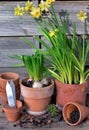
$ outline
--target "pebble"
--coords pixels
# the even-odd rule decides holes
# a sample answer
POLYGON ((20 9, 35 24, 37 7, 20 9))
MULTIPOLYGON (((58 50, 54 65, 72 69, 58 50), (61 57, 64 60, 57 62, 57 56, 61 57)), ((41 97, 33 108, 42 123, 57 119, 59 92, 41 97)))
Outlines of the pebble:
POLYGON ((38 116, 34 116, 29 114, 24 110, 23 109, 21 117, 14 125, 13 123, 13 127, 21 126, 19 127, 24 128, 28 128, 35 127, 39 127, 46 126, 44 125, 50 126, 53 121, 51 118, 49 113, 43 114, 45 115, 38 116))
POLYGON ((13 127, 16 127, 17 125, 18 124, 13 124, 13 127))

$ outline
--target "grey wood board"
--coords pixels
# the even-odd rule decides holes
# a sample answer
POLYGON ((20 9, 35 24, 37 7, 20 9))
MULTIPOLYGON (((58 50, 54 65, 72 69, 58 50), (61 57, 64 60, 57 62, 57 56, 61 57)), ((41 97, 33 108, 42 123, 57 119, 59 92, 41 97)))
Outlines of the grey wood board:
POLYGON ((25 67, 0 67, 0 73, 9 72, 14 72, 19 74, 20 75, 20 79, 22 79, 28 77, 27 71, 26 71, 25 67))
POLYGON ((1 48, 0 53, 0 67, 3 67, 1 66, 6 67, 11 67, 15 64, 22 63, 22 62, 16 59, 10 58, 7 56, 12 55, 31 55, 36 52, 35 51, 34 49, 4 49, 2 50, 1 48))
MULTIPOLYGON (((64 121, 60 121, 58 122, 52 123, 50 127, 46 126, 40 127, 36 127, 32 126, 31 128, 31 126, 27 128, 23 128, 25 130, 34 130, 32 129, 37 130, 48 130, 46 129, 51 130, 60 130, 58 129, 63 130, 88 130, 89 128, 89 120, 87 120, 87 121, 79 125, 74 127, 70 126, 67 125, 64 121)), ((14 123, 12 123, 8 122, 6 118, 5 113, 3 113, 1 112, 2 108, 0 105, 0 129, 3 130, 9 130, 7 129, 12 130, 22 130, 22 129, 20 126, 14 127, 13 126, 14 123)))
MULTIPOLYGON (((0 37, 0 50, 3 49, 31 49, 32 47, 28 44, 25 43, 22 39, 22 37, 0 37)), ((27 37, 25 38, 32 42, 35 46, 39 47, 39 43, 32 37, 27 37)))
MULTIPOLYGON (((1 2, 0 5, 0 36, 24 36, 39 35, 40 33, 39 34, 37 27, 38 29, 38 26, 34 20, 30 17, 27 15, 26 15, 23 17, 18 17, 14 16, 14 7, 18 4, 23 5, 24 2, 20 1, 22 2, 1 2)), ((79 11, 79 10, 83 9, 82 10, 87 12, 88 11, 87 9, 89 2, 87 1, 56 1, 54 4, 55 9, 57 14, 62 11, 62 8, 65 12, 65 10, 69 10, 68 11, 70 15, 70 20, 73 21, 77 22, 77 30, 78 34, 82 34, 83 32, 82 23, 78 20, 76 15, 79 11)), ((85 33, 89 34, 89 22, 87 22, 87 32, 85 33)))
MULTIPOLYGON (((25 15, 23 18, 14 16, 14 7, 18 4, 22 5, 25 3, 22 1, 18 2, 16 1, 12 1, 8 2, 4 1, 1 1, 0 4, 0 66, 6 67, 10 67, 15 63, 20 63, 16 60, 11 59, 6 55, 11 54, 32 54, 33 52, 34 51, 29 49, 33 49, 28 45, 26 44, 21 40, 21 36, 26 36, 39 35, 39 32, 37 30, 37 25, 33 19, 25 15), (5 37, 2 37, 3 36, 5 37), (10 37, 7 37, 8 36, 10 37), (13 37, 14 36, 16 37, 13 37)), ((80 35, 81 34, 83 33, 83 29, 82 24, 84 24, 79 22, 81 21, 78 20, 76 15, 80 9, 87 11, 87 9, 86 9, 89 3, 88 1, 56 1, 54 5, 56 12, 58 13, 62 11, 62 9, 64 10, 68 10, 70 14, 70 20, 77 21, 77 31, 80 35)), ((39 42, 38 44, 37 41, 34 41, 33 38, 28 38, 31 40, 32 40, 35 45, 39 46, 39 42)), ((89 27, 89 25, 88 21, 87 24, 87 34, 89 30, 88 25, 89 27)), ((89 63, 89 57, 86 64, 88 65, 89 63)), ((36 0, 35 2, 37 2, 36 0)))

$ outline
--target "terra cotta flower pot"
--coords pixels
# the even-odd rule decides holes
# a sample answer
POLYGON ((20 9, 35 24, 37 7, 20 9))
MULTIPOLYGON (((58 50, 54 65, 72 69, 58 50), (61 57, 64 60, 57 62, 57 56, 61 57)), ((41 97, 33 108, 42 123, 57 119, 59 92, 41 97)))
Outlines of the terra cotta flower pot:
POLYGON ((55 80, 56 88, 56 94, 57 92, 56 99, 56 103, 59 107, 63 107, 66 103, 71 102, 75 102, 85 105, 86 101, 86 95, 87 85, 87 81, 83 82, 85 83, 79 84, 67 84, 60 82, 57 80, 55 80))
POLYGON ((13 81, 16 87, 17 85, 18 87, 19 82, 19 78, 20 78, 19 74, 12 72, 3 72, 5 73, 1 73, 0 76, 0 87, 3 87, 1 88, 6 89, 6 82, 12 80, 13 80, 13 81))
POLYGON ((19 99, 20 97, 20 91, 19 78, 20 78, 19 74, 12 72, 3 72, 5 73, 1 73, 0 76, 0 95, 2 98, 4 94, 5 98, 1 99, 5 101, 5 102, 7 101, 3 99, 7 99, 6 92, 6 85, 7 81, 13 80, 11 81, 13 81, 15 85, 16 95, 16 99, 19 99), (18 93, 18 94, 17 95, 17 93, 18 93))
MULTIPOLYGON (((25 106, 26 106, 28 113, 34 115, 40 115, 45 113, 46 111, 47 113, 47 108, 51 101, 51 96, 53 95, 54 89, 54 82, 52 79, 51 82, 52 84, 46 87, 40 88, 33 88, 27 87, 22 84, 22 82, 20 83, 21 89, 21 93, 23 97, 25 106)), ((27 80, 26 78, 24 81, 27 80)))
POLYGON ((19 119, 21 110, 22 108, 22 102, 18 100, 16 100, 16 105, 17 103, 16 107, 17 106, 16 108, 7 107, 3 107, 3 111, 5 112, 6 117, 8 121, 13 122, 17 121, 19 119))
POLYGON ((63 117, 66 123, 72 126, 74 126, 80 124, 85 118, 89 116, 89 108, 84 105, 79 104, 79 103, 70 102, 66 104, 65 105, 63 108, 63 117), (71 114, 74 110, 76 110, 80 113, 78 115, 75 111, 74 116, 73 113, 71 118, 71 114), (76 118, 79 118, 77 120, 75 119, 77 115, 78 116, 80 116, 76 118), (74 118, 74 121, 71 121, 71 119, 73 120, 74 118))

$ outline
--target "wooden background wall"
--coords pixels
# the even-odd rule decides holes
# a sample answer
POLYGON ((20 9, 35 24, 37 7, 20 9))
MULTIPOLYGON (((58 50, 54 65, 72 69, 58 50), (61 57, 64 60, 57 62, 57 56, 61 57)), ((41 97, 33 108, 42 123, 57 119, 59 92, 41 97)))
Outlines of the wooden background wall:
MULTIPOLYGON (((34 49, 29 46, 22 41, 21 38, 21 37, 25 36, 29 38, 31 40, 38 46, 39 46, 39 42, 38 44, 35 40, 33 40, 32 36, 35 35, 40 35, 38 31, 37 30, 37 24, 29 17, 25 15, 24 17, 18 17, 14 16, 14 7, 18 4, 23 5, 24 3, 24 1, 0 1, 0 72, 10 71, 14 71, 19 73, 20 74, 24 76, 26 76, 26 72, 24 68, 14 68, 11 66, 15 63, 21 63, 17 61, 19 60, 15 60, 8 58, 9 53, 10 54, 32 54, 34 51, 34 49)), ((54 4, 55 9, 57 14, 59 14, 59 12, 63 12, 63 10, 68 10, 68 11, 70 15, 70 21, 73 21, 77 22, 77 32, 78 34, 82 34, 83 32, 82 23, 78 20, 76 15, 81 9, 86 12, 89 13, 89 1, 56 1, 54 4)), ((89 20, 87 20, 86 25, 86 34, 89 34, 89 20)), ((87 65, 89 65, 89 56, 88 58, 87 65)), ((34 2, 37 4, 37 1, 34 2)))

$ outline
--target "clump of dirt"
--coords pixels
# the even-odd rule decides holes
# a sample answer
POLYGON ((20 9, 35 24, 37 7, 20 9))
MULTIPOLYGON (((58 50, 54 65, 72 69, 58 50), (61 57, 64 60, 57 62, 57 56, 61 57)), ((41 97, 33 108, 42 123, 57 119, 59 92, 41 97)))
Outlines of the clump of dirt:
POLYGON ((72 124, 73 124, 77 122, 79 120, 80 114, 78 109, 74 109, 70 114, 70 118, 67 120, 72 124))
POLYGON ((17 122, 13 124, 13 127, 15 127, 19 126, 23 128, 33 128, 45 126, 49 126, 50 127, 53 122, 57 122, 62 120, 63 119, 62 114, 62 113, 59 109, 59 113, 54 117, 52 116, 47 112, 46 114, 38 116, 34 116, 27 113, 25 109, 23 109, 21 113, 21 117, 17 122))

